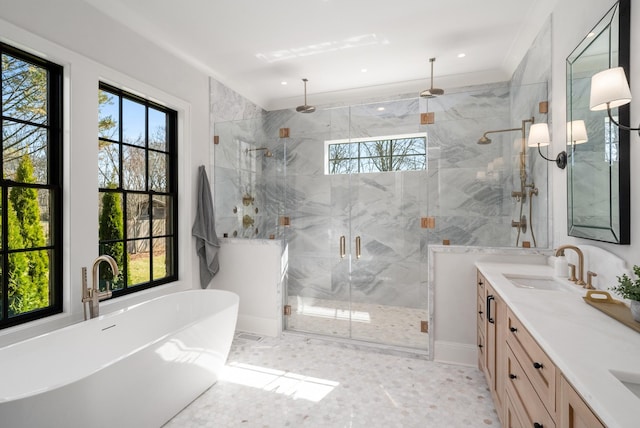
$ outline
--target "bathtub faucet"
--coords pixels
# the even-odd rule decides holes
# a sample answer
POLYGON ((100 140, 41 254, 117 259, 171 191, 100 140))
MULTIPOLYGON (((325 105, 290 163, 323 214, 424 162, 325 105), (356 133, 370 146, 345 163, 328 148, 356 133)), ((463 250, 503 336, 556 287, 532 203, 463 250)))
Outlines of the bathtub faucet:
POLYGON ((108 280, 106 283, 106 292, 100 292, 99 287, 99 281, 98 277, 99 271, 99 266, 102 262, 106 262, 110 265, 114 278, 119 275, 119 270, 116 262, 111 256, 105 255, 101 255, 93 262, 92 273, 92 287, 89 289, 87 282, 87 271, 86 267, 82 267, 82 298, 85 321, 87 318, 86 304, 88 303, 89 307, 89 314, 91 319, 99 316, 99 301, 110 298, 112 294, 110 288, 110 284, 108 280))

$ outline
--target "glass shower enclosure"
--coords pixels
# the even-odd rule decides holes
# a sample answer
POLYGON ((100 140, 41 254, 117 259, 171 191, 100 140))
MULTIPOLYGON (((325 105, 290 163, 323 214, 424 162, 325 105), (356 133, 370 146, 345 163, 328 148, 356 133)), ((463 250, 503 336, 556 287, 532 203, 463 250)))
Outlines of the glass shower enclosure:
MULTIPOLYGON (((260 118, 215 123, 215 133, 221 141, 214 151, 216 224, 219 233, 231 238, 274 239, 285 241, 288 255, 283 282, 284 329, 424 352, 429 352, 432 297, 429 292, 429 246, 447 244, 463 246, 507 247, 516 245, 512 220, 519 217, 523 203, 535 205, 526 210, 540 246, 547 245, 547 188, 546 163, 538 161, 536 153, 523 152, 519 133, 495 134, 491 145, 477 145, 478 138, 487 130, 511 128, 527 116, 547 121, 535 111, 539 100, 546 98, 546 85, 519 86, 515 90, 506 82, 466 88, 430 100, 413 96, 356 105, 317 108, 314 114, 302 114, 289 109, 263 113, 260 118), (527 162, 528 182, 536 181, 537 195, 514 199, 513 192, 520 189, 523 159, 527 162)), ((518 242, 530 239, 530 227, 518 242)))
POLYGON ((318 110, 312 115, 293 115, 281 118, 283 128, 288 128, 290 137, 282 140, 287 152, 284 214, 288 225, 283 231, 289 247, 289 263, 285 302, 290 308, 290 315, 285 317, 286 329, 394 346, 426 350, 428 346, 428 304, 426 258, 420 249, 428 242, 429 229, 421 228, 421 218, 427 216, 427 135, 416 115, 418 100, 414 99, 412 104, 404 100, 318 110))

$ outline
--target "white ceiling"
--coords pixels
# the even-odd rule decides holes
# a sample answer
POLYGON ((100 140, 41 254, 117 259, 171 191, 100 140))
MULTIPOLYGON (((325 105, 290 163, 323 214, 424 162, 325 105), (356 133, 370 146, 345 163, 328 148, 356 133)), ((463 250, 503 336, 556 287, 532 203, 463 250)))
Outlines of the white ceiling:
POLYGON ((428 59, 434 56, 434 86, 443 89, 475 84, 508 80, 552 10, 557 0, 194 0, 83 0, 167 49, 260 106, 268 110, 294 107, 303 103, 303 78, 308 78, 308 104, 322 104, 347 100, 351 97, 374 96, 424 90, 429 87, 430 67, 428 59), (460 53, 467 55, 458 59, 460 53))

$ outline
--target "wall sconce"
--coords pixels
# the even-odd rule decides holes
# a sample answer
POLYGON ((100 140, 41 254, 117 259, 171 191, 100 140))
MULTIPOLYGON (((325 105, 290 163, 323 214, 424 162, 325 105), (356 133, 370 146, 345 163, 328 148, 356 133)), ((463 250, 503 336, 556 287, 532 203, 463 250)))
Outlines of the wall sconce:
POLYGON ((629 131, 636 131, 640 134, 640 128, 632 128, 628 126, 620 124, 612 117, 611 108, 622 106, 629 103, 632 98, 628 82, 623 67, 615 67, 600 72, 593 75, 591 81, 590 104, 590 110, 597 111, 607 109, 608 114, 611 122, 621 129, 629 131))
POLYGON ((529 133, 528 142, 528 147, 535 147, 537 146, 540 156, 544 159, 551 162, 555 162, 560 169, 565 169, 567 162, 567 155, 566 151, 560 152, 555 159, 550 159, 544 156, 541 152, 540 147, 550 145, 550 140, 548 126, 546 123, 539 123, 531 125, 529 133))
POLYGON ((577 120, 567 123, 567 145, 576 145, 586 143, 588 139, 586 128, 584 120, 577 120))

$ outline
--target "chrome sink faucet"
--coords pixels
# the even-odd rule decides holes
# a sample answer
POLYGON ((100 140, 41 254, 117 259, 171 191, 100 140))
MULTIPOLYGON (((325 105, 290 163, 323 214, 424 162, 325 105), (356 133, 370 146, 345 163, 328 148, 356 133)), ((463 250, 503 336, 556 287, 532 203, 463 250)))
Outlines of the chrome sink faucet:
POLYGON ((570 249, 575 251, 578 256, 578 274, 576 284, 582 286, 587 285, 584 281, 584 256, 581 250, 577 246, 571 245, 562 245, 556 249, 555 254, 556 257, 565 255, 565 250, 570 249))
POLYGON ((99 272, 99 266, 103 261, 109 264, 113 273, 114 278, 119 275, 119 270, 116 262, 111 256, 105 255, 101 255, 95 259, 92 269, 92 285, 89 289, 87 282, 87 271, 86 267, 82 267, 82 298, 85 321, 87 318, 86 304, 89 303, 89 314, 91 319, 99 316, 99 301, 106 299, 111 297, 110 283, 107 281, 106 286, 107 290, 104 292, 100 292, 98 276, 99 272))

